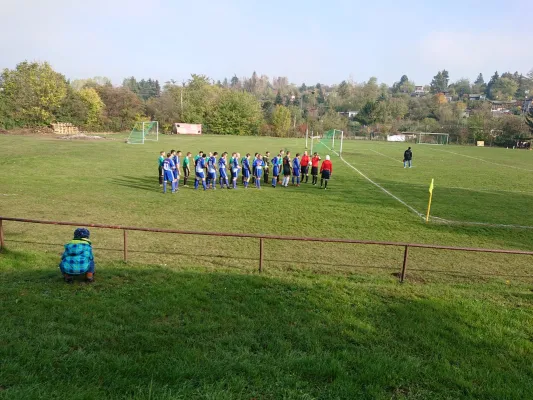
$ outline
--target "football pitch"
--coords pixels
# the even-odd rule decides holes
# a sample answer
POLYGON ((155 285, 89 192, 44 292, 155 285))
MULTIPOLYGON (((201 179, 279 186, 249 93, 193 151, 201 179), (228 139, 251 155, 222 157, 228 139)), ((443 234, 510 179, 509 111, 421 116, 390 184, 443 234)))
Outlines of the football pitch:
MULTIPOLYGON (((57 266, 63 244, 71 238, 73 227, 25 224, 4 221, 7 250, 0 254, 0 399, 62 398, 157 399, 316 399, 384 399, 527 398, 532 391, 533 327, 531 256, 467 253, 412 248, 406 284, 400 285, 395 275, 401 268, 403 248, 323 243, 265 241, 265 271, 257 273, 258 239, 188 236, 142 232, 129 232, 129 262, 122 263, 122 231, 90 229, 96 260, 96 284, 63 285, 57 266)), ((304 139, 214 136, 193 137, 161 136, 159 142, 127 146, 124 134, 98 140, 59 140, 55 138, 0 135, 0 216, 186 230, 409 242, 456 246, 533 250, 533 152, 492 148, 413 145, 413 169, 403 169, 402 158, 405 144, 345 140, 342 160, 323 143, 314 148, 323 156, 331 155, 334 172, 327 191, 305 183, 299 187, 250 189, 205 191, 180 186, 178 194, 163 194, 157 178, 157 158, 161 150, 206 151, 276 154, 281 148, 303 153, 304 139), (431 222, 424 223, 431 179, 435 179, 431 222)))

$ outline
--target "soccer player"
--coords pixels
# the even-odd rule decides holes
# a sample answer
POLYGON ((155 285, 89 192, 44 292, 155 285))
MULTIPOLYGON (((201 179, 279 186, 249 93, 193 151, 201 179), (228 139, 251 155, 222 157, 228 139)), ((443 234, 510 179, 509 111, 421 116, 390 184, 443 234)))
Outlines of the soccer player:
POLYGON ((301 164, 300 162, 301 168, 301 180, 303 184, 304 174, 305 176, 305 183, 308 183, 309 168, 310 160, 309 156, 307 151, 304 151, 304 153, 301 159, 301 164))
MULTIPOLYGON (((241 182, 244 186, 245 179, 244 170, 242 170, 241 182)), ((241 167, 246 157, 244 154, 243 156, 240 160, 240 161, 241 167)))
POLYGON ((272 159, 273 174, 272 179, 272 187, 274 187, 275 189, 279 176, 280 168, 279 161, 280 155, 276 156, 272 159))
POLYGON ((196 161, 203 156, 204 152, 203 154, 203 151, 199 151, 199 152, 194 158, 195 165, 196 165, 196 161))
POLYGON ((199 186, 199 181, 201 180, 204 191, 207 190, 205 174, 206 160, 206 154, 203 154, 201 158, 200 156, 196 161, 195 166, 195 176, 196 174, 195 183, 195 190, 197 190, 199 186))
POLYGON ((404 162, 404 167, 405 169, 408 165, 409 168, 412 168, 412 154, 411 147, 407 147, 409 148, 404 152, 404 157, 403 164, 404 162))
POLYGON ((248 189, 248 187, 251 171, 249 159, 250 157, 250 153, 247 153, 245 157, 243 158, 242 163, 242 171, 244 179, 244 187, 248 189))
POLYGON ((257 188, 260 189, 261 178, 263 167, 263 159, 261 155, 262 154, 257 154, 257 155, 253 162, 253 167, 255 178, 255 183, 257 188))
POLYGON ((293 174, 292 177, 292 183, 294 186, 295 182, 295 178, 296 180, 296 186, 300 187, 300 154, 296 152, 296 155, 292 163, 293 174))
POLYGON ((72 284, 74 280, 72 275, 81 275, 85 274, 86 282, 90 283, 94 282, 95 265, 90 238, 90 233, 88 229, 84 228, 77 228, 74 232, 73 240, 66 244, 65 243, 64 250, 59 267, 67 284, 72 284))
POLYGON ((180 165, 182 154, 183 153, 179 150, 177 150, 174 158, 173 159, 173 160, 175 164, 175 174, 174 172, 175 177, 176 187, 176 191, 180 190, 179 189, 180 173, 180 165))
POLYGON ((208 160, 207 167, 207 187, 216 190, 216 181, 217 161, 216 157, 218 154, 218 152, 214 152, 213 154, 209 153, 211 154, 208 160))
POLYGON ((234 158, 236 157, 236 153, 234 152, 233 152, 228 164, 229 166, 230 171, 231 175, 231 180, 233 183, 234 174, 233 170, 233 166, 234 158))
POLYGON ((315 152, 312 158, 311 162, 312 166, 311 170, 312 178, 312 184, 315 185, 317 184, 318 177, 317 179, 318 174, 318 170, 319 162, 321 159, 317 152, 315 152))
POLYGON ((158 166, 159 183, 161 187, 163 183, 163 162, 165 158, 165 152, 161 150, 160 155, 158 161, 158 166))
POLYGON ((326 154, 326 159, 322 163, 320 170, 321 174, 321 183, 320 187, 322 188, 323 183, 325 185, 324 189, 327 189, 328 181, 331 178, 332 174, 332 164, 330 160, 330 156, 326 154))
POLYGON ((227 174, 226 168, 226 164, 227 152, 224 152, 219 159, 218 163, 219 177, 220 187, 222 190, 224 183, 226 187, 226 188, 230 190, 227 174))
POLYGON ((237 182, 239 169, 241 169, 241 167, 239 164, 240 153, 234 153, 233 161, 231 165, 232 172, 233 176, 232 180, 233 182, 233 189, 237 189, 237 182))
POLYGON ((264 183, 267 184, 269 183, 270 162, 270 152, 267 151, 265 155, 262 159, 263 163, 264 175, 264 183))
POLYGON ((286 151, 286 155, 283 159, 283 174, 284 178, 283 179, 282 186, 287 187, 289 183, 291 174, 291 166, 290 151, 286 151))
POLYGON ((184 185, 185 186, 187 186, 187 182, 190 174, 190 162, 189 158, 193 155, 189 152, 188 151, 185 157, 184 156, 183 165, 184 185))
POLYGON ((175 185, 174 170, 175 166, 170 153, 167 153, 167 157, 164 159, 163 164, 163 169, 164 173, 163 180, 163 193, 166 193, 167 187, 167 182, 171 182, 172 192, 173 193, 175 193, 175 185))
POLYGON ((255 153, 252 162, 252 184, 255 184, 256 177, 254 163, 255 165, 255 160, 257 159, 258 153, 255 153))

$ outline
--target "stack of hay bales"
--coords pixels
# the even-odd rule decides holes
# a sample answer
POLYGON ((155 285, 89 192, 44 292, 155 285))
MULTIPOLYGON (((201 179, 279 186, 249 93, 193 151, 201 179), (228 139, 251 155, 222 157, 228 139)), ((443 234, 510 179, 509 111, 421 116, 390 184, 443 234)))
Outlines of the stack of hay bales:
POLYGON ((53 129, 55 134, 61 134, 66 135, 73 134, 77 134, 79 133, 79 129, 71 123, 54 123, 56 124, 51 124, 52 129, 53 129))

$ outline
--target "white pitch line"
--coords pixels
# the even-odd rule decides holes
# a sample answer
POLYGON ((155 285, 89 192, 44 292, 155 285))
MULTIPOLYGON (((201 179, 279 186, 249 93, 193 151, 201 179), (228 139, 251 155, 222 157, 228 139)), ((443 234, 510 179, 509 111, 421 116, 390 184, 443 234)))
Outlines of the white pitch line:
POLYGON ((369 149, 369 150, 378 154, 384 157, 388 158, 392 160, 403 164, 403 162, 398 160, 398 159, 391 157, 379 152, 372 149, 369 149))
MULTIPOLYGON (((460 225, 481 226, 501 228, 506 228, 533 229, 533 226, 523 225, 503 224, 499 224, 480 222, 460 221, 448 220, 443 218, 431 216, 430 219, 437 222, 448 224, 460 225)), ((405 206, 413 212, 420 218, 425 221, 426 216, 418 211, 413 207, 409 205, 386 189, 368 177, 363 173, 344 159, 341 154, 339 155, 340 159, 364 178, 368 181, 399 202, 405 206)), ((329 150, 334 151, 326 145, 324 144, 329 150)))
POLYGON ((479 158, 467 155, 454 152, 430 147, 433 150, 445 152, 456 155, 466 157, 477 160, 487 163, 495 165, 507 167, 530 172, 533 172, 533 170, 514 166, 503 164, 497 163, 479 158))
MULTIPOLYGON (((413 207, 409 205, 401 199, 393 194, 389 191, 374 181, 348 162, 341 156, 340 155, 340 159, 346 164, 353 169, 360 175, 365 179, 399 202, 405 206, 413 212, 419 217, 424 219, 424 215, 418 211, 413 207)), ((334 151, 326 145, 325 144, 323 145, 329 149, 329 150, 334 151)))

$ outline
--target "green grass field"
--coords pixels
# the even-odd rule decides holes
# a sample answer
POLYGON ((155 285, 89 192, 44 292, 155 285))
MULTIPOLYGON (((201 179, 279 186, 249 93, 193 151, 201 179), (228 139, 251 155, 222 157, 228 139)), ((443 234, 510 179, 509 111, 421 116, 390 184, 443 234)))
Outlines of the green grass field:
MULTIPOLYGON (((122 232, 91 229, 97 264, 96 284, 65 286, 56 267, 64 243, 71 238, 73 228, 4 222, 7 250, 0 254, 0 398, 118 398, 184 399, 371 398, 386 399, 527 398, 533 390, 532 257, 412 249, 406 284, 400 285, 394 275, 401 267, 402 249, 373 246, 266 241, 265 246, 265 271, 257 274, 258 239, 217 238, 133 232, 129 236, 129 263, 121 263, 122 232)), ((344 162, 320 144, 321 155, 332 154, 334 173, 328 192, 305 184, 300 187, 204 191, 182 188, 179 193, 163 195, 157 181, 157 157, 160 150, 265 152, 288 148, 294 153, 303 151, 304 140, 245 137, 162 137, 158 143, 126 145, 121 135, 102 140, 66 141, 53 138, 0 135, 0 216, 179 229, 412 242, 459 246, 533 250, 533 152, 488 148, 414 145, 414 168, 402 168, 403 144, 345 141, 344 162), (436 179, 431 222, 426 225, 418 214, 425 214, 431 178, 436 179)))

